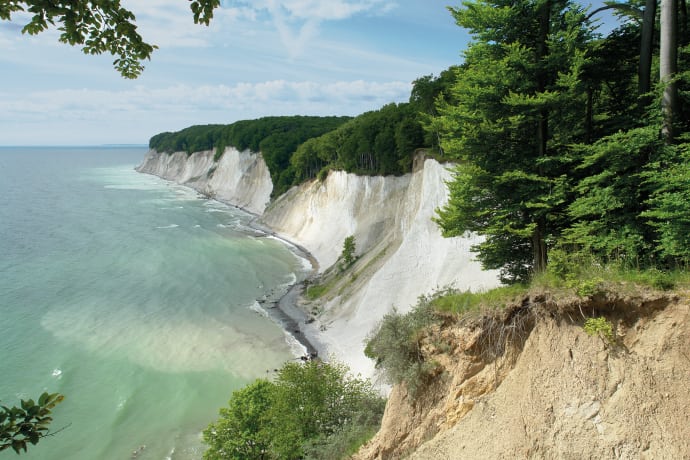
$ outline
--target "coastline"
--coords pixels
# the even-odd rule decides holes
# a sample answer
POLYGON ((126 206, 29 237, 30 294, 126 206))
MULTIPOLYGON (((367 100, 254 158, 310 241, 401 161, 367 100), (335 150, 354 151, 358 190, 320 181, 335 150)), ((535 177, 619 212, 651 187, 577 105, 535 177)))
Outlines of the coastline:
POLYGON ((289 285, 287 291, 275 299, 270 298, 270 293, 256 301, 269 318, 283 328, 284 331, 304 348, 306 354, 302 356, 295 356, 296 359, 311 359, 317 357, 323 359, 329 355, 324 343, 320 341, 315 332, 304 327, 313 318, 307 312, 300 308, 299 303, 304 285, 315 277, 319 270, 319 263, 312 253, 302 246, 278 234, 267 226, 259 223, 260 215, 236 204, 219 199, 215 196, 203 192, 191 186, 174 182, 151 173, 140 171, 138 165, 134 170, 141 174, 149 174, 194 191, 207 199, 216 201, 253 217, 246 226, 255 232, 257 237, 273 238, 281 242, 297 257, 308 261, 311 266, 311 270, 303 280, 298 279, 289 285))
POLYGON ((204 196, 241 211, 254 217, 247 225, 251 229, 255 231, 258 237, 273 238, 281 242, 296 256, 308 261, 311 266, 311 270, 303 280, 297 280, 289 286, 287 291, 276 299, 262 298, 257 301, 270 318, 282 327, 284 331, 300 344, 305 350, 306 354, 296 358, 304 360, 317 358, 324 360, 328 355, 328 350, 325 344, 321 341, 313 328, 302 327, 314 321, 313 317, 299 305, 305 285, 317 275, 319 270, 319 263, 315 256, 304 247, 275 232, 269 227, 258 222, 261 216, 242 207, 199 192, 204 196))

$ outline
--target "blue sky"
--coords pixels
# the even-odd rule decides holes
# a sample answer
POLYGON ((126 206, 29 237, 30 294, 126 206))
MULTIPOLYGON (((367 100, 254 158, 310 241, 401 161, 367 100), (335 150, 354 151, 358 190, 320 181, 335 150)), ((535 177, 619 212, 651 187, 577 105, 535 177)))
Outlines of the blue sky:
POLYGON ((458 62, 470 36, 455 24, 445 5, 460 4, 446 0, 225 0, 209 27, 194 25, 187 0, 122 0, 123 5, 134 11, 143 39, 158 46, 141 77, 136 80, 124 80, 112 69, 112 56, 86 56, 78 49, 57 42, 57 32, 51 31, 32 37, 19 33, 27 17, 15 16, 13 22, 0 23, 0 145, 87 145, 148 142, 149 137, 162 131, 175 131, 194 124, 224 123, 270 115, 354 115, 381 107, 385 103, 407 101, 412 81, 426 74, 436 74, 458 62))

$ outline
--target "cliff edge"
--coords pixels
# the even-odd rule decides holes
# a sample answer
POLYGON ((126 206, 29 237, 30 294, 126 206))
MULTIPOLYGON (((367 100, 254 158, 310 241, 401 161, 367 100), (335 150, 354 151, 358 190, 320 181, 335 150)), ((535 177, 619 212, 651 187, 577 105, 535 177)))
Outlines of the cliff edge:
POLYGON ((524 297, 499 313, 449 321, 428 331, 422 340, 425 359, 437 363, 436 376, 413 400, 403 385, 395 387, 390 396, 380 431, 353 459, 360 460, 408 458, 422 460, 449 459, 676 459, 690 458, 690 301, 687 293, 676 294, 632 290, 625 286, 588 298, 556 298, 548 292, 524 297), (615 341, 588 335, 582 327, 586 316, 603 315, 614 327, 615 341))

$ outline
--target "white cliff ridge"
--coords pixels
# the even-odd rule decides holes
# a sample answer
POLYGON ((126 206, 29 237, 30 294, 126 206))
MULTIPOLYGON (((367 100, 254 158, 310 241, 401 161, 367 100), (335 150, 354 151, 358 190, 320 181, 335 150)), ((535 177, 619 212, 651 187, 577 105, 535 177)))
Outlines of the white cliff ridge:
POLYGON ((233 148, 227 148, 220 160, 214 162, 214 151, 197 152, 191 155, 181 152, 170 154, 150 150, 136 171, 152 174, 177 183, 186 185, 221 201, 227 202, 256 214, 262 214, 270 200, 270 195, 273 187, 268 169, 262 157, 247 151, 240 152, 233 148))
POLYGON ((317 259, 322 272, 335 263, 341 254, 344 238, 354 234, 360 259, 355 268, 358 274, 344 287, 320 301, 318 320, 302 328, 355 372, 368 376, 373 375, 373 363, 363 354, 365 338, 380 319, 394 307, 403 312, 411 309, 419 296, 449 285, 459 289, 484 290, 498 285, 497 272, 482 271, 470 252, 470 247, 478 241, 475 236, 444 238, 431 219, 436 209, 447 201, 446 181, 451 173, 435 160, 426 159, 414 172, 400 177, 361 176, 333 170, 324 181, 312 181, 293 188, 267 207, 272 187, 268 170, 260 154, 227 149, 219 162, 213 162, 213 152, 167 154, 150 151, 138 169, 194 188, 204 193, 261 215, 261 221, 279 235, 304 247, 317 259))

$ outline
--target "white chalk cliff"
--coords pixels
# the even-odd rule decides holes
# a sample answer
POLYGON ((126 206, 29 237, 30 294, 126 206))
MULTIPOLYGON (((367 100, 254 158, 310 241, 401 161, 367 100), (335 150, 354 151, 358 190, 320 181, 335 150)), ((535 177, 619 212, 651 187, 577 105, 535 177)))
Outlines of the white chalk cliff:
POLYGON ((323 271, 336 262, 342 251, 344 238, 355 235, 359 259, 353 270, 358 275, 320 302, 318 321, 304 327, 306 332, 357 373, 372 376, 374 364, 363 355, 364 339, 383 315, 395 307, 400 311, 407 311, 415 304, 419 296, 450 285, 460 289, 482 290, 498 285, 497 273, 482 270, 468 249, 478 241, 475 236, 444 238, 431 219, 435 210, 447 201, 446 181, 451 177, 447 168, 434 160, 420 160, 415 172, 398 177, 361 176, 333 170, 324 181, 312 181, 293 188, 267 206, 272 188, 268 170, 260 154, 227 149, 218 163, 213 161, 213 151, 190 154, 179 152, 171 155, 150 151, 138 170, 168 179, 261 215, 261 221, 280 235, 303 246, 313 254, 323 271))
POLYGON ((273 187, 268 169, 262 157, 247 151, 240 152, 233 148, 228 148, 218 162, 214 161, 214 151, 204 151, 188 155, 184 152, 177 152, 173 154, 162 153, 152 150, 148 152, 141 165, 136 169, 140 172, 149 173, 177 183, 186 185, 221 201, 229 203, 256 214, 261 214, 269 202, 271 192, 273 187))

